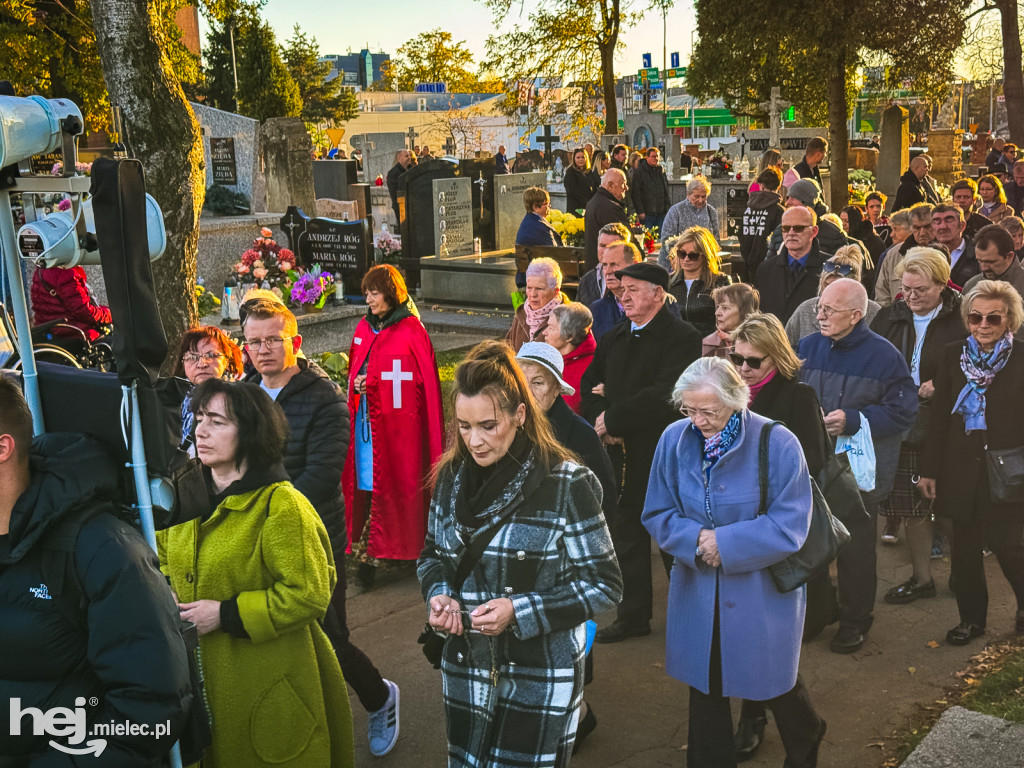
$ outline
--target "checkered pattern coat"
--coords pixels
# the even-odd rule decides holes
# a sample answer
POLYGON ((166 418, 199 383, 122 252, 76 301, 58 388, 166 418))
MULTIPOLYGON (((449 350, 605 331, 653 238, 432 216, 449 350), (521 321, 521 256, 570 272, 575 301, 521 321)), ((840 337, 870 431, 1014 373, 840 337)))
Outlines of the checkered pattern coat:
POLYGON ((595 476, 585 467, 566 461, 549 473, 538 467, 531 456, 503 494, 486 512, 487 522, 476 532, 464 528, 455 520, 454 505, 462 479, 459 470, 443 473, 433 493, 426 544, 417 568, 425 600, 439 594, 452 594, 451 584, 470 536, 485 536, 491 542, 464 584, 459 599, 463 610, 470 611, 491 599, 509 597, 515 606, 515 626, 496 639, 473 633, 446 639, 442 667, 450 768, 563 767, 569 763, 582 695, 586 620, 613 608, 621 598, 621 577, 601 505, 602 490, 595 476))

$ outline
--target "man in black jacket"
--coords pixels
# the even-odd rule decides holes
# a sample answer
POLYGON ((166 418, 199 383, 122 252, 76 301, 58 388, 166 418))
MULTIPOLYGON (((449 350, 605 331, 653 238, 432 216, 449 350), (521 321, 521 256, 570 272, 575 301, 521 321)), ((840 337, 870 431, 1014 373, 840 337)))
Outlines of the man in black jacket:
POLYGON ((756 275, 757 269, 764 259, 767 251, 769 237, 780 223, 784 208, 778 191, 782 181, 782 174, 777 168, 769 166, 757 177, 756 182, 762 188, 748 197, 748 203, 743 215, 739 236, 740 248, 746 273, 740 276, 745 281, 756 275))
POLYGON ((817 242, 818 228, 817 215, 809 207, 795 206, 786 210, 782 217, 781 227, 783 242, 782 250, 765 260, 758 269, 755 283, 760 293, 760 306, 762 312, 775 314, 784 326, 800 303, 817 295, 819 277, 823 263, 830 255, 823 254, 817 242))
MULTIPOLYGON (((82 435, 61 432, 32 439, 32 419, 21 393, 11 381, 0 377, 0 700, 11 710, 0 715, 11 726, 0 732, 0 764, 13 767, 90 765, 97 768, 161 766, 179 734, 192 700, 186 651, 180 635, 178 610, 155 555, 135 529, 115 517, 109 498, 117 496, 120 468, 98 443, 82 435), (57 720, 57 707, 74 713, 73 731, 47 730, 47 719, 57 720), (94 724, 147 727, 147 735, 120 733, 90 733, 94 724)), ((60 715, 60 729, 73 725, 68 715, 60 715)))
MULTIPOLYGON (((859 241, 850 237, 839 227, 820 217, 829 212, 822 200, 820 186, 812 179, 801 179, 793 184, 787 191, 787 198, 784 205, 787 209, 796 206, 804 206, 813 211, 818 218, 818 225, 817 243, 825 258, 829 258, 840 248, 849 244, 856 244, 867 254, 867 248, 859 241)), ((784 244, 780 226, 776 226, 771 235, 765 259, 769 259, 778 254, 784 244)))
POLYGON ((659 438, 667 425, 680 417, 668 400, 681 371, 701 355, 701 336, 693 326, 673 316, 664 301, 670 275, 659 265, 639 262, 615 272, 623 287, 622 302, 628 321, 621 322, 601 337, 593 360, 583 376, 581 386, 583 414, 593 425, 624 473, 618 517, 613 528, 613 539, 623 578, 623 596, 615 623, 598 632, 597 641, 607 643, 649 634, 652 604, 651 539, 640 520, 652 463, 659 438))
POLYGON ((951 268, 950 279, 955 286, 962 288, 970 278, 978 274, 980 270, 976 259, 974 243, 963 235, 965 224, 962 210, 954 204, 939 204, 932 209, 932 222, 935 239, 949 251, 951 268))
POLYGON ((608 169, 601 178, 601 186, 588 203, 585 212, 584 239, 584 256, 587 270, 594 269, 598 265, 597 242, 600 230, 607 224, 618 222, 628 227, 629 220, 625 210, 624 202, 628 186, 625 173, 617 169, 608 169))
POLYGON ((369 728, 370 750, 376 757, 388 753, 393 747, 398 735, 398 686, 384 679, 365 654, 351 643, 346 620, 346 601, 345 557, 348 541, 341 478, 349 441, 349 415, 343 392, 319 366, 297 356, 301 343, 296 318, 283 304, 267 300, 251 302, 243 325, 244 347, 256 370, 248 380, 264 389, 284 411, 290 430, 283 463, 293 485, 310 501, 322 519, 330 537, 337 569, 338 580, 323 627, 333 645, 346 680, 352 687, 370 716, 369 728))
POLYGON ((783 184, 788 188, 792 187, 794 183, 800 179, 813 179, 821 190, 823 185, 819 170, 819 166, 828 151, 828 142, 823 137, 812 137, 807 141, 804 158, 789 170, 785 175, 783 184))
POLYGON ((646 150, 645 161, 638 164, 633 176, 632 200, 639 220, 647 227, 661 227, 671 203, 668 183, 665 171, 659 164, 660 154, 658 149, 653 147, 646 150))
POLYGON ((409 150, 404 149, 397 152, 395 165, 390 169, 386 177, 386 182, 391 199, 394 215, 395 213, 396 223, 400 224, 400 220, 398 201, 398 183, 399 177, 407 171, 414 162, 414 156, 409 150))
POLYGON ((917 203, 928 202, 925 186, 923 181, 928 171, 928 161, 920 155, 910 161, 909 168, 901 177, 893 209, 898 210, 908 208, 917 203))

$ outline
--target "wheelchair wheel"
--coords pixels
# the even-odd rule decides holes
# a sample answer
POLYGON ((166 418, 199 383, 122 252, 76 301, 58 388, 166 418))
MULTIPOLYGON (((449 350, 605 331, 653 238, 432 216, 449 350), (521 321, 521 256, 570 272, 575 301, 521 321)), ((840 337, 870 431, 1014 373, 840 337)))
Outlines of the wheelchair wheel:
MULTIPOLYGON (((44 344, 40 344, 34 348, 34 356, 37 362, 44 362, 51 363, 78 368, 83 368, 74 356, 60 347, 54 345, 44 344)), ((22 370, 22 360, 19 356, 9 367, 13 370, 22 370)))

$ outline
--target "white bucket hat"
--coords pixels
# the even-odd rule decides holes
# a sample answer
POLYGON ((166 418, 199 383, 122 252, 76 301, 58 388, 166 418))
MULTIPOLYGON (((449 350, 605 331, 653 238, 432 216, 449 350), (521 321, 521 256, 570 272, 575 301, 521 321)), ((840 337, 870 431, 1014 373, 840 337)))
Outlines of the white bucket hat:
POLYGON ((561 389, 562 394, 569 395, 575 394, 575 388, 568 384, 562 377, 564 366, 562 355, 551 345, 541 342, 528 342, 523 344, 516 356, 516 360, 534 363, 543 367, 554 375, 561 389))

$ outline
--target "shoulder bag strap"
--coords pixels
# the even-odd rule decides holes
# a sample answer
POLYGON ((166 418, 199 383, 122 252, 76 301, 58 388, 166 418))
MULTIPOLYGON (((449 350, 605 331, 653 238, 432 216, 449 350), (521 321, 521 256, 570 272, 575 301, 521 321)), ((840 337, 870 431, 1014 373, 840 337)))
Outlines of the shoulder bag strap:
POLYGON ((454 594, 460 595, 462 587, 472 570, 480 560, 487 547, 495 538, 505 523, 504 519, 502 522, 496 525, 489 535, 487 531, 481 532, 471 540, 458 564, 452 586, 454 594))
POLYGON ((759 516, 765 513, 767 508, 768 474, 769 446, 771 430, 779 422, 773 421, 762 426, 760 434, 758 458, 758 465, 760 496, 758 515, 759 516))

